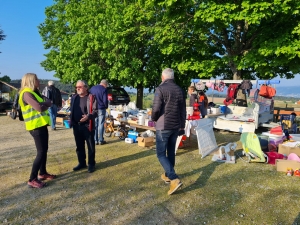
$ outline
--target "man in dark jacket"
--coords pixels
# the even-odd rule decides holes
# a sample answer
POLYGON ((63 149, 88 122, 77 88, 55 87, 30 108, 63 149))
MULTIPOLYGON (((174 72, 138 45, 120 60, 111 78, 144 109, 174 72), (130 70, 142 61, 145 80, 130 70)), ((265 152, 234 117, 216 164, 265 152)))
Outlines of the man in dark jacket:
POLYGON ((95 139, 96 145, 100 144, 101 145, 106 144, 106 142, 103 135, 104 133, 104 123, 106 115, 106 110, 108 107, 108 101, 107 90, 108 82, 104 79, 102 80, 101 80, 100 84, 92 87, 90 90, 90 92, 94 95, 95 95, 98 105, 98 116, 96 119, 96 124, 95 139))
POLYGON ((73 132, 76 144, 76 151, 79 163, 73 170, 76 171, 87 167, 86 162, 85 141, 88 148, 88 172, 90 173, 94 172, 95 168, 95 142, 94 138, 95 130, 95 119, 97 116, 97 102, 95 96, 88 93, 88 86, 85 81, 79 80, 76 85, 77 94, 73 95, 71 101, 71 105, 70 124, 73 129, 73 132))
POLYGON ((186 116, 186 106, 185 95, 183 91, 179 86, 175 84, 174 79, 174 71, 169 68, 163 70, 161 78, 162 82, 156 89, 153 103, 152 114, 151 119, 156 122, 156 150, 157 156, 165 172, 161 176, 162 180, 166 183, 170 183, 170 189, 168 192, 169 196, 176 191, 182 184, 174 170, 175 162, 175 148, 176 142, 178 135, 183 135, 185 126, 186 116))
POLYGON ((52 106, 48 108, 48 111, 50 115, 51 124, 52 130, 56 130, 56 120, 58 108, 62 107, 62 99, 60 90, 54 86, 54 82, 52 81, 48 81, 48 86, 45 87, 42 93, 44 96, 51 100, 52 104, 52 106))

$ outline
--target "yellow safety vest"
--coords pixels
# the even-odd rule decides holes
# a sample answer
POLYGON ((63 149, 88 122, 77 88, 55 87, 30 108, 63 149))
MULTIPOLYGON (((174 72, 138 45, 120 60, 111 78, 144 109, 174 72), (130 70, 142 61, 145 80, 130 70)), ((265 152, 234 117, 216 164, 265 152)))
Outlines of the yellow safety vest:
POLYGON ((40 127, 47 125, 50 125, 50 119, 48 111, 40 112, 32 108, 32 106, 28 104, 26 105, 24 105, 23 98, 23 94, 26 92, 28 92, 35 96, 38 102, 43 102, 44 100, 29 88, 24 88, 20 94, 19 99, 19 104, 21 107, 21 109, 23 116, 26 128, 26 130, 33 130, 40 127))

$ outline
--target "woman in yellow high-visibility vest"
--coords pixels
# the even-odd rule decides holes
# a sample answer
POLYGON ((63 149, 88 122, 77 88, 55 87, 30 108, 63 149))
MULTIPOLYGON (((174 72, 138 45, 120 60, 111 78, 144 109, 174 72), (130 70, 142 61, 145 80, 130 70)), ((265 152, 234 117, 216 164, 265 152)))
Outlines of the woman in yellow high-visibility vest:
POLYGON ((32 73, 26 73, 22 79, 19 100, 19 104, 21 108, 26 128, 32 136, 36 145, 37 153, 36 157, 33 163, 32 169, 28 183, 28 186, 34 188, 42 188, 47 184, 40 180, 50 180, 55 179, 56 175, 49 174, 46 169, 47 156, 49 135, 47 126, 50 125, 50 118, 47 109, 52 105, 51 100, 45 98, 45 100, 38 90, 40 83, 38 79, 36 74, 32 73))

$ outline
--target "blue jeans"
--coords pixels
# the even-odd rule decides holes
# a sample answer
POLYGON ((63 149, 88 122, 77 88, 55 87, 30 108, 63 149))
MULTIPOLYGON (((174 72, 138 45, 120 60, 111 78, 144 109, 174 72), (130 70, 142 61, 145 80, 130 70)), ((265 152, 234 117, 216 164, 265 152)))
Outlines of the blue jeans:
POLYGON ((57 106, 54 104, 52 104, 52 106, 48 108, 48 111, 50 115, 51 126, 54 130, 56 124, 57 110, 57 106))
POLYGON ((106 109, 98 109, 98 116, 95 121, 95 142, 98 143, 103 142, 104 140, 103 133, 104 135, 104 124, 106 113, 106 109))
POLYGON ((158 159, 160 163, 164 169, 165 173, 166 176, 171 180, 178 178, 178 177, 175 172, 174 168, 175 164, 175 148, 176 142, 178 135, 178 129, 174 130, 157 130, 156 133, 156 151, 158 159))

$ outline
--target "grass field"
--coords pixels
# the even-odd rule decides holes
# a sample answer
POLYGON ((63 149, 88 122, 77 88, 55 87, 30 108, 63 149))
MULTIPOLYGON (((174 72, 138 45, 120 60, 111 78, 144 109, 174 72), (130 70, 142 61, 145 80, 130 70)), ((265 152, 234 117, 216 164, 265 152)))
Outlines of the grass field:
MULTIPOLYGON (((284 173, 276 172, 276 168, 272 165, 261 163, 248 163, 239 157, 241 145, 238 141, 237 160, 236 164, 224 164, 211 161, 211 155, 202 159, 198 149, 196 136, 192 136, 186 147, 178 150, 176 158, 176 170, 183 183, 183 187, 171 196, 166 195, 169 187, 159 178, 163 171, 156 157, 155 148, 145 148, 139 147, 135 144, 128 144, 116 138, 107 138, 108 145, 96 146, 96 171, 91 174, 84 170, 73 173, 72 169, 77 163, 72 130, 63 128, 50 132, 50 140, 47 171, 57 174, 58 178, 52 181, 48 181, 48 186, 40 190, 28 188, 26 184, 35 154, 35 148, 31 137, 25 130, 22 122, 14 121, 6 116, 0 116, 0 166, 2 182, 0 184, 0 221, 4 224, 118 224, 126 225, 139 224, 175 225, 180 224, 290 224, 300 224, 299 187, 300 177, 287 177, 284 173)), ((218 145, 222 145, 239 140, 239 134, 215 131, 215 135, 218 145)))

